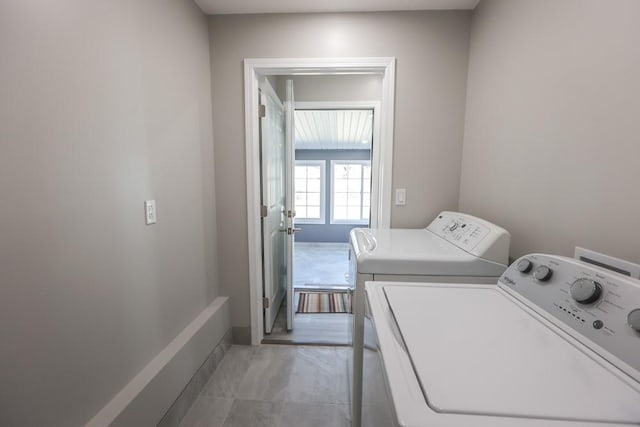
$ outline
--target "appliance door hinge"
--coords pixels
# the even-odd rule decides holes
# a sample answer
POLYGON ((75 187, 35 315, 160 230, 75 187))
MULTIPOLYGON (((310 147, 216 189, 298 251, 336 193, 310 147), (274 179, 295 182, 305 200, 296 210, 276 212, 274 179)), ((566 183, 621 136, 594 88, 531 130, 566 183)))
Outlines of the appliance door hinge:
POLYGON ((263 303, 263 307, 264 309, 268 309, 270 306, 270 302, 269 298, 265 297, 264 296, 262 301, 263 303))
POLYGON ((260 104, 258 114, 259 118, 264 118, 266 115, 266 109, 265 105, 260 104))
POLYGON ((263 219, 264 218, 268 216, 268 210, 266 205, 261 205, 260 210, 260 215, 263 219))

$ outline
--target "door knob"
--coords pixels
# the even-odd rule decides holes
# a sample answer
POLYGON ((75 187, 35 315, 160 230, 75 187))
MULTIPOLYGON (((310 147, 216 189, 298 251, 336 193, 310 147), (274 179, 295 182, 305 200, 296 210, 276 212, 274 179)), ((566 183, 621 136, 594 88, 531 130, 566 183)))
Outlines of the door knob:
POLYGON ((289 235, 296 234, 294 233, 299 232, 303 230, 302 228, 296 228, 289 227, 287 228, 278 230, 281 232, 285 232, 289 235))

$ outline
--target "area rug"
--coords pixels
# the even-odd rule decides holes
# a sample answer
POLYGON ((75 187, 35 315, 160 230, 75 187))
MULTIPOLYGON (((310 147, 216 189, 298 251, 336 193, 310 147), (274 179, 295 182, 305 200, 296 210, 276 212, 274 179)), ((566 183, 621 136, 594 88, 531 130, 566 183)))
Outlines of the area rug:
POLYGON ((352 303, 351 294, 347 292, 297 292, 298 296, 298 303, 296 313, 352 313, 352 303))

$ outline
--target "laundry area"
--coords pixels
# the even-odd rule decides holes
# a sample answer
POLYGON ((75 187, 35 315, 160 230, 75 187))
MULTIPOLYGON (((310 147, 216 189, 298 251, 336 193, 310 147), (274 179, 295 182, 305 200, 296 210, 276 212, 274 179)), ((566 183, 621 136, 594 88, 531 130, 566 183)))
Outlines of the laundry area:
POLYGON ((640 426, 640 196, 640 53, 640 0, 348 0, 321 2, 306 0, 55 1, 0 0, 0 382, 0 427, 613 427, 640 426))

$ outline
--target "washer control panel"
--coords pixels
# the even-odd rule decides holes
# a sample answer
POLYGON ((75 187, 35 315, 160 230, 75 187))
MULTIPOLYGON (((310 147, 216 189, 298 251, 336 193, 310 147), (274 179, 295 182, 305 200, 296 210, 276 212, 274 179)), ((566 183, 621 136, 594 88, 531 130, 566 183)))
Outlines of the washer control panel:
MULTIPOLYGON (((550 320, 567 330, 566 326, 579 334, 571 333, 576 339, 586 338, 599 346, 636 370, 635 376, 640 382, 640 319, 640 281, 617 274, 574 259, 556 256, 539 254, 531 254, 520 258, 508 268, 499 280, 498 285, 512 293, 517 293, 526 304, 531 303, 552 316, 550 320)), ((626 372, 625 366, 617 366, 626 372)))
POLYGON ((504 229, 484 220, 463 213, 443 211, 431 223, 427 228, 430 231, 465 251, 477 256, 507 265, 510 236, 504 229))
POLYGON ((463 247, 469 251, 473 250, 489 233, 490 229, 486 226, 475 221, 460 214, 456 215, 452 213, 442 213, 430 224, 429 229, 448 241, 453 242, 458 246, 463 247))

